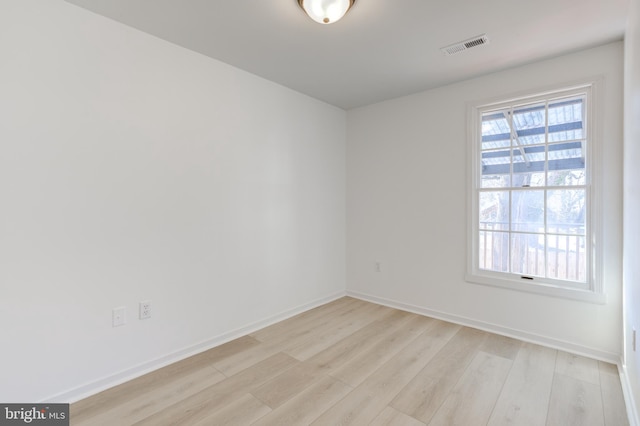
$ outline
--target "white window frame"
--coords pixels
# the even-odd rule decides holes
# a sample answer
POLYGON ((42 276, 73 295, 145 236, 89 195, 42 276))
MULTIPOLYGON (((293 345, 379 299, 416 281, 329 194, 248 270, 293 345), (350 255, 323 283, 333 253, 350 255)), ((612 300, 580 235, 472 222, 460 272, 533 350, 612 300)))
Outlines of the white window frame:
POLYGON ((468 156, 468 169, 470 173, 468 188, 468 248, 466 281, 474 283, 551 296, 602 304, 606 303, 601 274, 602 268, 602 253, 600 248, 601 234, 601 169, 600 165, 601 153, 601 139, 597 122, 598 88, 602 83, 598 80, 589 81, 495 100, 471 103, 467 107, 468 119, 467 128, 469 145, 468 156), (586 106, 585 119, 587 142, 585 151, 587 176, 586 186, 587 196, 587 231, 586 238, 589 246, 586 284, 578 286, 576 282, 539 278, 530 278, 522 279, 522 275, 509 272, 498 272, 480 269, 479 264, 479 209, 482 112, 518 104, 541 102, 554 97, 572 96, 580 94, 586 95, 586 106))

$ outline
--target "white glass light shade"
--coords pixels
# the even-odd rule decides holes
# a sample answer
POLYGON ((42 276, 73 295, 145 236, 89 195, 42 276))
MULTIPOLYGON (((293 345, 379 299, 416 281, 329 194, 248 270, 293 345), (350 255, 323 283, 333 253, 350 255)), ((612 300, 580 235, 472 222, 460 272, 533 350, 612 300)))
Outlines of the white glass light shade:
POLYGON ((355 0, 298 0, 298 2, 310 18, 319 23, 324 24, 328 24, 333 23, 342 18, 355 2, 355 0))

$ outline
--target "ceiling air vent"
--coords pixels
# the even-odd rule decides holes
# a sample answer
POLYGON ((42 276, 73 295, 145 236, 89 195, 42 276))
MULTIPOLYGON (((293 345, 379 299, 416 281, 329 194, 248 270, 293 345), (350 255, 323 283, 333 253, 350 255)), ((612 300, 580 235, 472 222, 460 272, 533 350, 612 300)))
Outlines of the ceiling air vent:
POLYGON ((490 43, 489 42, 489 38, 485 34, 460 42, 444 47, 440 49, 444 54, 448 56, 459 53, 468 49, 490 43))

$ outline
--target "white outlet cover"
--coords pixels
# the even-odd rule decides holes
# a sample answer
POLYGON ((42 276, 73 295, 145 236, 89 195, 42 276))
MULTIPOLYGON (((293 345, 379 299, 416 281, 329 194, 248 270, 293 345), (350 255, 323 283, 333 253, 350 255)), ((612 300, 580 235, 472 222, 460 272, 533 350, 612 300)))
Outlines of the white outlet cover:
POLYGON ((151 318, 151 302, 152 301, 149 300, 145 301, 141 301, 139 304, 139 319, 147 319, 151 318))
POLYGON ((121 326, 125 324, 126 322, 126 308, 124 307, 117 307, 119 308, 114 308, 112 312, 112 326, 115 327, 121 326))

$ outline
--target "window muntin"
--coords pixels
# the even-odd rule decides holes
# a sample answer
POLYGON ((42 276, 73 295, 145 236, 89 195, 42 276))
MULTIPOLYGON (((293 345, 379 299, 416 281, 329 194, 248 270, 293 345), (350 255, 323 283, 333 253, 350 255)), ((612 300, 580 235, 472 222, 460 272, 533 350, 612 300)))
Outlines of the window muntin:
POLYGON ((475 168, 473 199, 474 207, 472 274, 510 280, 514 283, 543 284, 573 289, 593 290, 593 275, 590 217, 591 200, 589 151, 591 142, 589 128, 590 86, 576 90, 557 92, 548 95, 472 109, 476 115, 473 143, 475 168))

